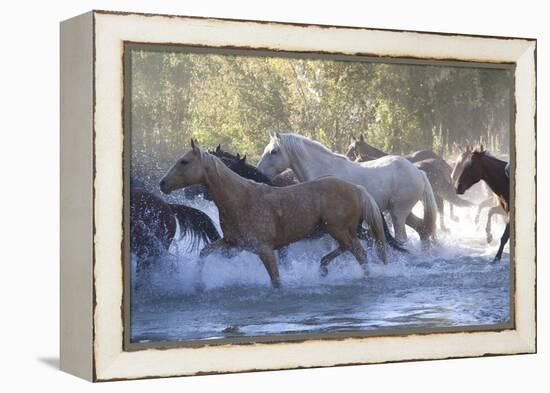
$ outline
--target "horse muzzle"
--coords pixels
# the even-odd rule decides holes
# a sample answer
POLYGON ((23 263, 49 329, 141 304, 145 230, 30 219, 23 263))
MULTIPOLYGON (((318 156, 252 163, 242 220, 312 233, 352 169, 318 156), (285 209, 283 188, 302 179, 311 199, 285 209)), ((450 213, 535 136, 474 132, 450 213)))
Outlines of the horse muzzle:
POLYGON ((173 187, 170 187, 166 180, 162 179, 159 184, 160 189, 162 193, 167 195, 171 193, 172 190, 173 192, 173 187))

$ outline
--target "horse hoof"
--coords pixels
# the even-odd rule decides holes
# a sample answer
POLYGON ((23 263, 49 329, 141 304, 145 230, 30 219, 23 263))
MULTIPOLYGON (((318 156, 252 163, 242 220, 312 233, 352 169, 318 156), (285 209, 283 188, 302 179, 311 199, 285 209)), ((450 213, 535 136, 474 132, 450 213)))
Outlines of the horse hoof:
POLYGON ((327 276, 328 272, 328 271, 327 267, 324 267, 324 266, 320 268, 320 273, 323 278, 327 276))
POLYGON ((496 257, 495 257, 490 264, 493 265, 499 262, 500 262, 500 258, 496 257))
POLYGON ((491 234, 488 234, 487 237, 487 243, 491 243, 493 240, 493 238, 491 234))

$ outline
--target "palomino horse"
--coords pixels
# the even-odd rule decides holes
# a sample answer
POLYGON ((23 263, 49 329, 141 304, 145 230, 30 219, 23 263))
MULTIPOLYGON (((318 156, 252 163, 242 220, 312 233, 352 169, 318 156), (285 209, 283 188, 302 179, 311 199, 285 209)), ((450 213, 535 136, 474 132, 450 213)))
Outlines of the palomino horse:
POLYGON ((154 260, 167 251, 175 236, 178 224, 180 231, 180 239, 187 235, 191 236, 187 251, 192 251, 198 247, 201 240, 205 245, 220 238, 220 237, 213 223, 207 215, 199 210, 183 205, 166 203, 158 197, 144 190, 134 190, 130 194, 130 241, 132 252, 136 255, 139 269, 146 267, 154 260))
MULTIPOLYGON (((481 180, 485 181, 495 195, 497 195, 501 207, 509 214, 509 193, 510 183, 509 178, 505 171, 507 163, 492 156, 486 153, 482 145, 479 149, 470 151, 459 160, 453 171, 453 178, 457 179, 455 185, 458 194, 462 194, 472 186, 481 180)), ((502 255, 503 249, 509 238, 509 215, 506 226, 500 242, 499 248, 493 262, 499 261, 502 255)))
POLYGON ((273 286, 281 287, 277 260, 274 250, 302 239, 315 230, 319 224, 324 223, 328 233, 338 242, 339 247, 322 258, 321 263, 321 271, 325 275, 329 263, 345 251, 351 251, 366 274, 367 255, 356 235, 357 222, 364 221, 371 227, 377 241, 378 256, 385 261, 385 238, 380 210, 371 196, 363 188, 333 177, 325 177, 316 180, 287 187, 272 187, 242 178, 230 170, 216 157, 199 149, 195 142, 191 141, 192 149, 181 157, 161 180, 160 187, 163 192, 168 193, 189 185, 202 183, 207 185, 219 210, 220 222, 224 237, 201 250, 201 258, 217 250, 227 250, 235 247, 253 252, 260 257, 269 275, 273 286))
MULTIPOLYGON (((256 182, 278 187, 281 186, 276 182, 271 180, 255 167, 247 163, 246 162, 246 156, 241 158, 239 154, 237 154, 232 162, 227 165, 229 169, 243 177, 252 180, 256 182)), ((382 216, 386 241, 391 247, 400 252, 408 253, 408 250, 403 247, 392 235, 388 227, 384 216, 382 216)), ((274 180, 279 179, 279 183, 291 181, 290 185, 298 183, 297 178, 294 183, 293 177, 293 173, 290 169, 275 177, 274 180), (281 176, 289 174, 290 176, 283 178, 281 176)), ((358 228, 358 237, 370 243, 371 239, 365 231, 360 222, 358 228)), ((326 234, 326 232, 321 225, 309 238, 315 238, 326 234)), ((226 157, 229 153, 225 152, 226 157)))
POLYGON ((370 162, 358 163, 348 160, 345 156, 334 153, 321 144, 303 136, 291 133, 271 133, 271 139, 266 147, 257 167, 261 171, 269 177, 273 177, 287 168, 291 168, 300 181, 308 181, 321 176, 332 175, 355 184, 365 187, 372 196, 382 211, 389 211, 392 218, 396 238, 400 241, 405 241, 407 237, 404 224, 411 225, 419 234, 425 246, 435 235, 437 208, 432 188, 425 174, 404 158, 397 156, 388 156, 370 162), (424 216, 422 220, 412 214, 411 210, 420 199, 424 203, 424 216))
MULTIPOLYGON (((475 223, 479 223, 480 216, 483 209, 489 207, 487 215, 485 230, 487 243, 491 243, 493 239, 492 232, 492 219, 494 215, 499 215, 507 219, 507 213, 500 204, 498 196, 494 194, 485 182, 480 182, 481 189, 485 199, 478 205, 478 209, 475 218, 475 223)), ((467 157, 473 150, 471 146, 467 145, 465 150, 458 157, 456 161, 455 166, 451 175, 451 180, 453 184, 456 184, 458 180, 458 174, 462 172, 463 166, 467 160, 467 157)))
MULTIPOLYGON (((243 177, 254 181, 279 187, 287 186, 297 184, 298 181, 292 171, 287 171, 277 176, 273 179, 269 179, 254 167, 244 164, 246 160, 246 154, 242 159, 239 154, 235 155, 222 149, 220 144, 215 149, 207 151, 220 159, 226 166, 231 167, 234 172, 243 177), (235 162, 242 160, 243 165, 233 165, 235 162)), ((208 187, 201 184, 186 187, 183 191, 186 198, 193 199, 201 194, 204 199, 211 201, 212 198, 208 191, 208 187)))

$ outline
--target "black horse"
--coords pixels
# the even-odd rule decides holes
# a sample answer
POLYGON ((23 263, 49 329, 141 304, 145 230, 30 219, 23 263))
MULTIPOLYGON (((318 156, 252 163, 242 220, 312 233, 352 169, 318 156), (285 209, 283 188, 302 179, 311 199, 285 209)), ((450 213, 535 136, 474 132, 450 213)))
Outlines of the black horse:
POLYGON ((130 197, 130 244, 131 250, 137 257, 137 266, 139 270, 149 267, 152 262, 167 252, 171 243, 174 239, 178 225, 180 230, 180 239, 189 234, 190 238, 187 248, 188 251, 196 251, 201 243, 208 244, 221 238, 209 216, 197 209, 184 205, 167 203, 160 198, 141 188, 131 190, 130 197))

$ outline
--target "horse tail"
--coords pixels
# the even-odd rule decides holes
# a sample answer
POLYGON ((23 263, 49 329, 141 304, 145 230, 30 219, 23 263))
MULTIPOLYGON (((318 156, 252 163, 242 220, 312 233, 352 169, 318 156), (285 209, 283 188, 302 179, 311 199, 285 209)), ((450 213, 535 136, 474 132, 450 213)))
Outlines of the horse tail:
POLYGON ((376 202, 364 187, 358 186, 361 190, 363 202, 363 220, 372 230, 377 248, 378 257, 386 264, 386 238, 384 228, 384 219, 380 210, 376 202))
POLYGON ((433 238, 435 237, 437 214, 437 206, 433 191, 430 183, 426 175, 423 171, 419 170, 422 176, 424 184, 423 201, 424 206, 423 229, 426 235, 433 238))
POLYGON ((177 204, 169 204, 170 207, 174 213, 176 220, 178 223, 180 230, 179 240, 189 234, 191 237, 188 247, 188 251, 195 251, 199 246, 201 241, 206 245, 221 238, 214 224, 208 215, 197 209, 188 206, 177 204))

